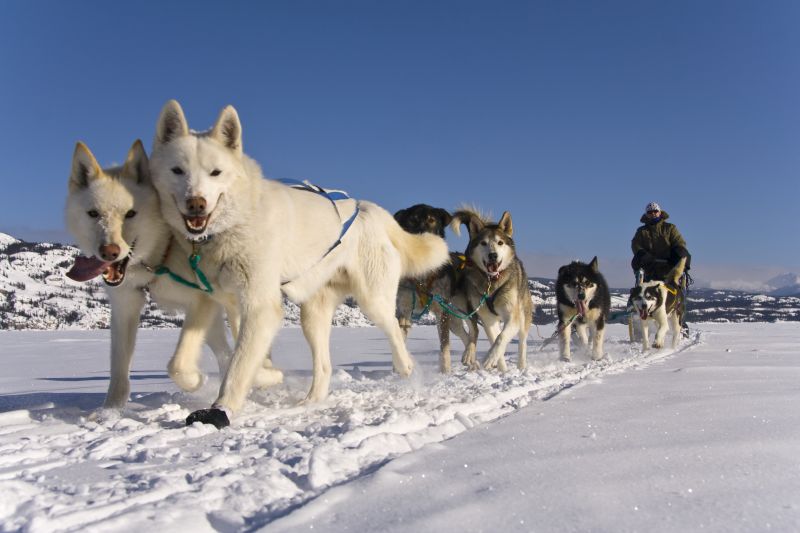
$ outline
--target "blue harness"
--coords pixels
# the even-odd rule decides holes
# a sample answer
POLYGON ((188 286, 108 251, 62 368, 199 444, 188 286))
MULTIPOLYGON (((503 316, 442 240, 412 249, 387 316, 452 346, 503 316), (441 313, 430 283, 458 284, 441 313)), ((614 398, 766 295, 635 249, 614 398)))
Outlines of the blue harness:
MULTIPOLYGON (((327 190, 323 188, 305 181, 290 179, 277 179, 278 182, 298 190, 302 190, 320 195, 328 199, 341 220, 341 215, 335 201, 344 200, 348 200, 352 198, 345 192, 340 190, 327 190)), ((356 219, 360 211, 360 204, 356 199, 356 206, 351 216, 342 224, 342 228, 337 239, 312 267, 324 260, 333 250, 341 244, 343 238, 356 219)), ((283 286, 295 280, 281 282, 283 286)))

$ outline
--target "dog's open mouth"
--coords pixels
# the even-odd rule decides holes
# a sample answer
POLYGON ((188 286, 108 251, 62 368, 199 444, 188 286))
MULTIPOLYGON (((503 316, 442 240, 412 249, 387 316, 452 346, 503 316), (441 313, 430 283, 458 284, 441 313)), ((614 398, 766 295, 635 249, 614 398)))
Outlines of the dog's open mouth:
POLYGON ((116 262, 110 262, 104 261, 94 256, 90 257, 81 256, 77 256, 73 265, 66 274, 70 279, 80 282, 85 282, 102 275, 104 282, 110 286, 119 286, 124 280, 126 271, 130 257, 130 254, 121 260, 116 262))
POLYGON ((575 306, 577 310, 578 315, 582 317, 586 315, 587 310, 585 301, 581 299, 577 299, 575 303, 575 306))
POLYGON ((108 264, 108 265, 103 271, 101 275, 105 283, 110 286, 119 286, 124 280, 126 271, 130 257, 130 254, 120 261, 108 264))
POLYGON ((501 264, 500 262, 484 262, 485 267, 488 274, 491 279, 496 279, 500 277, 501 272, 500 268, 501 264))
POLYGON ((649 315, 647 306, 642 305, 639 310, 640 318, 643 320, 647 320, 649 315))
POLYGON ((202 234, 206 229, 209 221, 210 215, 198 216, 191 216, 183 215, 185 226, 188 231, 193 234, 202 234))

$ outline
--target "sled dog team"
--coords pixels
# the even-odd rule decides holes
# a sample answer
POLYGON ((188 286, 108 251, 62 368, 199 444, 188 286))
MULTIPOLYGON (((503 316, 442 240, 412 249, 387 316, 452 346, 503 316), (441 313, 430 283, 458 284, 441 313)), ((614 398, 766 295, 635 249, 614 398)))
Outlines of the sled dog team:
MULTIPOLYGON (((102 168, 86 145, 77 143, 69 179, 66 224, 86 257, 79 257, 67 276, 82 282, 101 275, 107 287, 111 309, 111 378, 104 408, 122 408, 130 393, 129 372, 142 308, 148 293, 159 306, 186 313, 175 352, 167 365, 170 377, 185 391, 197 390, 205 380, 198 363, 203 342, 214 352, 222 377, 218 398, 210 408, 194 412, 186 419, 225 427, 242 406, 250 389, 281 383, 284 374, 272 366, 269 349, 282 322, 282 295, 300 305, 302 330, 311 349, 314 373, 306 401, 320 401, 327 396, 332 372, 329 343, 333 313, 346 297, 354 296, 365 315, 388 336, 395 372, 408 377, 415 365, 404 343, 412 312, 426 306, 438 317, 442 371, 450 370, 449 335, 451 329, 464 342, 463 364, 472 369, 479 369, 476 352, 479 319, 492 345, 481 366, 506 371, 505 350, 514 337, 519 337, 518 367, 526 367, 526 339, 532 320, 533 306, 523 265, 514 252, 512 219, 506 211, 497 223, 469 208, 451 214, 422 205, 396 213, 396 218, 377 205, 303 183, 288 184, 265 179, 258 164, 243 152, 241 123, 234 107, 225 107, 210 130, 199 133, 190 129, 180 104, 170 100, 159 114, 150 159, 137 139, 120 167, 102 168), (457 233, 462 223, 469 231, 469 244, 464 255, 450 254, 443 238, 447 224, 457 233), (236 344, 232 349, 226 337, 226 317, 236 344)), ((557 289, 561 358, 570 361, 570 331, 574 324, 585 345, 589 328, 593 334, 592 358, 602 358, 603 329, 609 310, 609 291, 594 259, 589 265, 574 262, 559 269, 557 289)), ((649 282, 634 289, 631 300, 643 324, 653 318, 659 325, 655 346, 662 346, 666 332, 669 293, 664 282, 649 282)))

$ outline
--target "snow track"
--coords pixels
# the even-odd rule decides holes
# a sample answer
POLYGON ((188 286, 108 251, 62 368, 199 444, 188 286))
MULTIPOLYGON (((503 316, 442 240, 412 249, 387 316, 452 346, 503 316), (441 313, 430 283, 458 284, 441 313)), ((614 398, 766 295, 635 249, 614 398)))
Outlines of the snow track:
MULTIPOLYGON (((457 371, 443 377, 422 365, 409 381, 381 371, 361 371, 368 362, 337 366, 329 399, 320 405, 298 406, 307 382, 306 374, 289 372, 286 385, 267 391, 256 391, 232 426, 219 432, 211 426, 184 427, 184 418, 193 410, 213 400, 214 384, 210 382, 198 395, 158 392, 137 395, 122 416, 105 413, 92 417, 72 406, 48 404, 0 413, 0 531, 132 531, 147 527, 160 531, 177 527, 199 531, 241 531, 264 525, 325 492, 329 488, 368 473, 396 457, 455 436, 479 424, 490 422, 534 402, 545 401, 567 388, 599 380, 604 375, 646 365, 675 353, 671 350, 641 352, 640 347, 626 342, 624 327, 612 327, 606 343, 607 358, 595 363, 579 353, 574 363, 558 363, 556 345, 539 352, 540 342, 533 342, 529 355, 531 367, 524 372, 514 369, 506 373, 457 371)), ((418 327, 411 333, 436 346, 435 329, 418 327)), ((683 342, 677 351, 684 351, 703 341, 698 332, 692 339, 683 342)), ((347 345, 348 355, 358 361, 358 345, 347 345)), ((374 328, 363 328, 364 336, 376 337, 374 328)))

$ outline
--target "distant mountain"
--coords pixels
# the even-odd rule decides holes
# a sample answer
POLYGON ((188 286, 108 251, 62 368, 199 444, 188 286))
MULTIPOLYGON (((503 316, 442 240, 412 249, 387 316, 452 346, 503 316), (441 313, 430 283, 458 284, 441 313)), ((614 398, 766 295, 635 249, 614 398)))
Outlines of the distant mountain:
POLYGON ((768 291, 770 296, 781 296, 800 295, 800 277, 798 274, 790 273, 785 273, 770 279, 765 284, 772 289, 768 291))
MULTIPOLYGON (((74 246, 46 243, 24 242, 0 232, 0 330, 15 329, 96 329, 109 327, 110 312, 104 285, 100 279, 85 283, 74 282, 64 275, 80 252, 74 246)), ((705 321, 746 322, 800 321, 800 298, 776 293, 764 294, 751 294, 737 291, 691 288, 687 319, 691 322, 705 321)), ((529 288, 536 307, 535 322, 540 325, 556 320, 554 279, 532 278, 529 282, 529 288)), ((148 302, 142 314, 142 328, 167 328, 180 326, 182 316, 162 311, 153 302, 148 302)), ((362 326, 371 324, 352 300, 337 309, 333 323, 338 326, 362 326)), ((770 286, 787 294, 799 294, 800 290, 791 290, 798 285, 798 275, 788 274, 770 280, 770 286)), ((620 321, 627 301, 627 289, 612 290, 612 316, 620 321)), ((285 325, 297 325, 299 321, 299 308, 290 302, 284 301, 285 325)), ((433 317, 427 314, 420 322, 428 324, 434 323, 433 317)))

